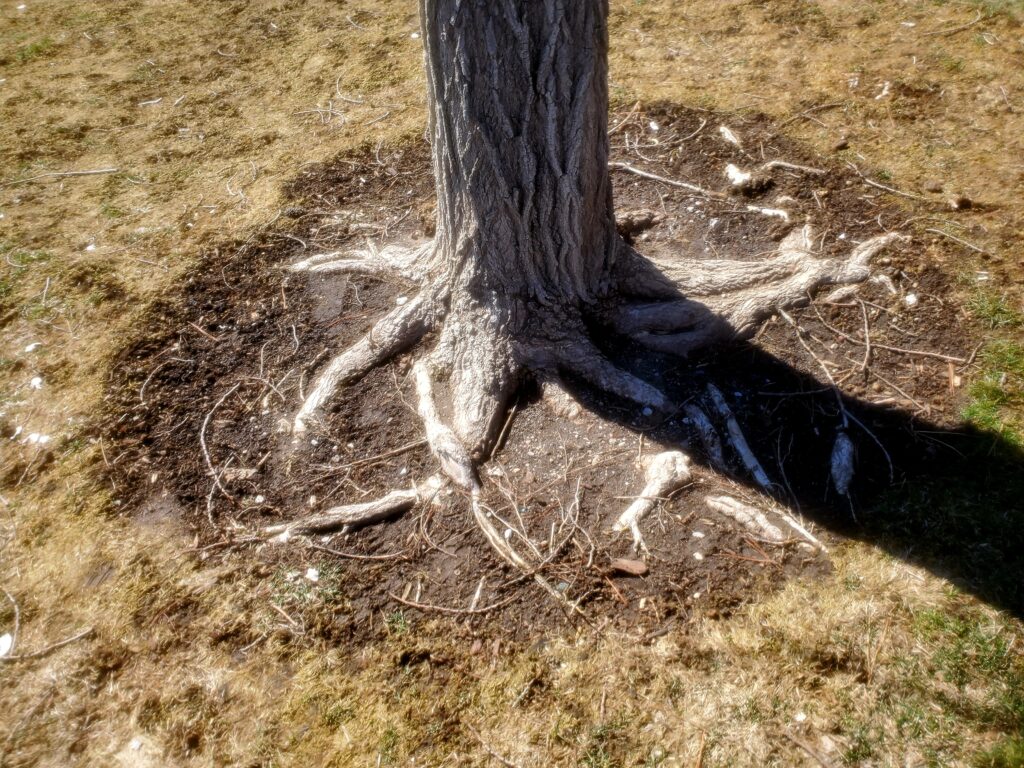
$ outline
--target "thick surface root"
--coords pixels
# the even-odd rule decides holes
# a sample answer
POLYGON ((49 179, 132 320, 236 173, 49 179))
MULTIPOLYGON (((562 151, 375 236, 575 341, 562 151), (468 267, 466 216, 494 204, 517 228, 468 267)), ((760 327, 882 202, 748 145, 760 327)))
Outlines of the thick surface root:
POLYGON ((716 497, 707 497, 705 501, 708 508, 731 519, 758 537, 770 542, 779 543, 784 541, 785 537, 782 531, 768 520, 767 516, 760 510, 729 496, 718 496, 716 497))
POLYGON ((807 300, 808 294, 825 285, 845 285, 863 282, 871 276, 870 259, 901 237, 895 234, 882 235, 861 243, 844 259, 820 259, 813 253, 813 232, 807 224, 787 235, 770 258, 753 261, 713 259, 696 260, 686 259, 669 262, 648 261, 634 252, 626 251, 620 282, 625 293, 645 298, 637 303, 627 303, 610 314, 609 321, 615 330, 652 349, 683 356, 727 338, 746 338, 754 334, 763 321, 776 312, 807 300))
POLYGON ((366 249, 329 252, 315 255, 290 265, 290 271, 328 274, 333 273, 356 274, 379 276, 396 276, 418 284, 423 283, 430 265, 430 259, 433 247, 433 241, 410 247, 391 245, 379 249, 369 240, 366 249))
POLYGON ((315 417, 325 403, 336 391, 339 386, 358 380, 374 367, 413 345, 432 327, 435 308, 432 301, 422 293, 403 306, 397 307, 377 322, 373 329, 344 352, 332 360, 316 379, 294 421, 293 434, 300 435, 306 431, 308 422, 315 417))
POLYGON ((415 489, 394 491, 382 498, 368 502, 334 507, 320 514, 304 518, 285 524, 270 526, 263 529, 264 535, 275 536, 278 541, 284 541, 295 535, 310 535, 335 531, 352 527, 368 525, 384 521, 409 510, 418 502, 419 494, 415 489))
POLYGON ((621 514, 612 527, 614 532, 631 531, 635 548, 647 551, 639 525, 644 518, 660 500, 680 487, 690 479, 690 459, 680 451, 669 451, 655 455, 648 463, 646 473, 646 482, 640 496, 621 514))

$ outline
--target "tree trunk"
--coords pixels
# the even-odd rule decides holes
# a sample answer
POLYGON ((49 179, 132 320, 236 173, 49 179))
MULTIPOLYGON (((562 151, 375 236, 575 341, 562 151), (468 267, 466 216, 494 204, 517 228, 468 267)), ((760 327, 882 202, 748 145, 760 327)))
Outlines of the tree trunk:
POLYGON ((413 345, 431 330, 441 330, 432 352, 417 364, 417 387, 428 438, 448 476, 464 487, 475 486, 475 465, 487 458, 504 420, 506 404, 525 374, 552 381, 566 373, 641 407, 644 413, 676 410, 659 390, 608 360, 589 337, 594 319, 641 346, 682 356, 726 338, 751 335, 765 318, 825 284, 859 282, 870 276, 869 258, 896 237, 892 234, 861 243, 847 259, 817 259, 809 225, 786 235, 775 254, 762 260, 681 258, 665 264, 651 262, 626 245, 616 233, 608 161, 607 0, 421 0, 431 146, 437 196, 435 241, 412 249, 393 247, 350 254, 319 254, 294 265, 295 269, 320 272, 391 273, 420 284, 420 295, 384 316, 367 335, 333 360, 319 376, 294 421, 299 436, 339 385, 354 382, 374 366, 413 345), (446 389, 434 403, 434 381, 446 389))
POLYGON ((453 293, 467 292, 477 301, 490 306, 496 296, 530 304, 562 306, 585 302, 606 293, 617 242, 608 169, 607 8, 606 0, 421 0, 421 15, 425 45, 431 143, 437 194, 436 256, 443 262, 453 293))

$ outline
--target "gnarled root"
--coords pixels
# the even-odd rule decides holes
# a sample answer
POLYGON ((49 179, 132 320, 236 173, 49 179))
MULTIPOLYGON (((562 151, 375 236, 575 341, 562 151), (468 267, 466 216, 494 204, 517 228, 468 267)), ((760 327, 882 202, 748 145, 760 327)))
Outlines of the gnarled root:
POLYGON ((369 525, 386 520, 409 510, 417 503, 420 495, 416 489, 393 491, 382 498, 368 502, 334 507, 322 513, 287 523, 265 527, 262 532, 268 536, 275 536, 277 541, 285 541, 295 535, 311 535, 359 526, 369 525))
POLYGON ((625 293, 643 298, 640 302, 624 304, 611 312, 608 321, 615 330, 652 349, 684 356, 723 339, 750 337, 762 322, 777 311, 805 301, 809 293, 822 286, 860 283, 871 277, 870 260, 874 255, 902 237, 892 233, 872 238, 858 245, 847 258, 822 260, 813 253, 813 232, 808 224, 787 235, 770 258, 754 261, 711 259, 700 260, 686 259, 671 262, 649 261, 627 248, 622 259, 620 283, 625 293))
POLYGON ((398 307, 379 320, 372 330, 341 354, 332 360, 319 375, 294 420, 293 433, 299 435, 306 431, 307 424, 341 385, 356 381, 377 365, 410 347, 429 331, 435 321, 436 301, 422 293, 406 304, 398 307))
POLYGON ((757 536, 772 543, 780 543, 785 540, 785 536, 779 528, 771 523, 763 512, 734 498, 727 496, 718 496, 716 497, 707 497, 705 502, 709 508, 733 520, 757 536))
POLYGON ((345 252, 339 251, 318 254, 292 264, 289 271, 317 273, 342 273, 378 276, 383 275, 400 277, 418 284, 423 283, 430 267, 433 248, 433 241, 410 247, 391 245, 378 249, 371 241, 367 241, 367 248, 345 252))
POLYGON ((646 483, 639 497, 621 514, 612 527, 614 532, 631 531, 635 548, 646 552, 646 547, 639 525, 642 520, 654 507, 663 498, 676 490, 689 480, 691 474, 689 466, 691 460, 680 451, 668 451, 656 455, 649 461, 646 472, 646 483))

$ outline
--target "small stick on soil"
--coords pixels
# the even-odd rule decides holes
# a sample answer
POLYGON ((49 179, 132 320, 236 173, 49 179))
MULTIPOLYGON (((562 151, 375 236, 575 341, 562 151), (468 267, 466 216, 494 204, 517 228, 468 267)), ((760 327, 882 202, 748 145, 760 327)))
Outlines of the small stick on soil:
POLYGON ((706 390, 713 405, 725 422, 731 443, 747 469, 762 488, 769 491, 773 488, 773 484, 751 449, 733 413, 726 402, 720 390, 712 384, 708 384, 706 390))
POLYGON ((873 348, 915 356, 926 357, 957 363, 969 363, 970 361, 960 357, 924 350, 917 350, 890 346, 874 342, 866 342, 850 335, 827 323, 816 307, 812 305, 819 320, 825 328, 852 343, 863 346, 869 343, 873 348))
POLYGON ((608 167, 613 170, 620 170, 628 172, 650 180, 657 181, 672 186, 688 190, 712 199, 720 200, 725 199, 723 195, 686 182, 671 179, 648 172, 626 163, 620 162, 609 162, 608 167))
POLYGON ((872 351, 869 324, 869 320, 865 303, 860 301, 863 318, 865 348, 865 352, 861 367, 861 371, 867 371, 870 364, 872 351))
POLYGON ((31 653, 14 656, 11 655, 0 657, 0 662, 10 662, 27 660, 40 658, 60 648, 92 635, 94 631, 94 627, 90 627, 66 639, 50 645, 40 650, 31 653))
POLYGON ((285 541, 293 535, 311 535, 356 525, 361 526, 383 521, 406 511, 415 505, 419 497, 418 490, 393 491, 382 498, 364 503, 339 506, 330 509, 323 513, 283 524, 268 526, 263 529, 264 535, 277 536, 280 541, 285 541))
POLYGON ((507 605, 518 599, 519 595, 514 595, 506 599, 481 608, 456 608, 422 603, 402 598, 389 591, 388 596, 398 602, 410 607, 427 611, 434 611, 456 615, 477 615, 487 613, 507 605))
POLYGON ((379 555, 365 555, 345 552, 315 544, 311 542, 306 542, 309 548, 347 559, 370 561, 383 561, 400 559, 406 557, 408 553, 404 551, 379 555))
POLYGON ((205 437, 206 430, 212 417, 217 409, 225 402, 227 398, 239 388, 240 384, 235 384, 219 399, 205 417, 200 430, 199 439, 202 451, 210 476, 213 478, 214 484, 230 501, 234 499, 224 488, 220 481, 220 474, 214 466, 208 448, 205 437))
POLYGON ((924 231, 931 233, 936 234, 962 245, 980 254, 990 255, 989 251, 982 248, 960 238, 936 228, 929 228, 924 231))
POLYGON ((968 29, 976 25, 982 21, 983 17, 983 12, 979 10, 975 19, 971 22, 950 28, 923 33, 921 37, 942 36, 949 36, 968 29))
POLYGON ((360 467, 375 463, 385 459, 400 455, 428 444, 427 439, 421 439, 384 453, 351 462, 331 468, 332 473, 339 471, 356 467, 360 467))
POLYGON ((930 202, 928 199, 922 196, 902 191, 898 189, 884 185, 871 179, 864 175, 856 165, 848 162, 847 165, 855 171, 866 184, 873 187, 894 195, 901 196, 910 199, 921 201, 930 202))
POLYGON ((768 170, 778 168, 796 171, 813 175, 825 175, 827 171, 820 169, 791 163, 779 160, 775 160, 765 163, 761 169, 768 170))

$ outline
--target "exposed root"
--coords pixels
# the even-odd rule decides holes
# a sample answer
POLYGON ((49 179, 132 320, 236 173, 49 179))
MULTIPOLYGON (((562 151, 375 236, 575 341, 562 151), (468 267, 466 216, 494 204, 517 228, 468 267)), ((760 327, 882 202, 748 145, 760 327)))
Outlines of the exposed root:
POLYGON ((406 349, 416 342, 433 326, 435 309, 433 300, 426 298, 422 292, 406 304, 396 308, 379 320, 372 330, 328 364, 327 368, 319 375, 294 420, 293 433, 299 435, 305 432, 309 421, 314 418, 324 404, 335 392, 339 386, 358 380, 374 367, 406 349))
POLYGON ((290 265, 290 271, 318 273, 339 273, 373 275, 395 275, 418 284, 423 283, 430 266, 433 247, 432 241, 413 247, 389 245, 379 250, 371 241, 367 241, 367 249, 348 251, 336 251, 314 255, 290 265))
POLYGON ((286 541, 294 535, 310 535, 378 523, 410 510, 421 497, 416 489, 393 491, 384 497, 370 502, 339 506, 330 509, 323 513, 287 523, 265 527, 262 532, 268 536, 274 536, 276 541, 286 541))
POLYGON ((668 451, 656 455, 648 463, 646 474, 646 483, 640 496, 621 514, 612 527, 614 532, 631 531, 635 549, 647 551, 639 525, 645 516, 653 509, 657 502, 680 487, 689 480, 691 473, 689 467, 690 459, 680 451, 668 451))
POLYGON ((509 400, 520 382, 522 368, 505 336, 494 326, 494 318, 480 309, 458 311, 448 317, 437 346, 430 358, 430 371, 448 376, 452 405, 452 428, 459 439, 468 449, 474 460, 478 461, 488 457, 503 423, 509 400))
POLYGON ((557 417, 570 420, 576 420, 582 415, 583 408, 579 401, 567 391, 560 377, 551 373, 542 382, 542 401, 552 412, 557 417))
POLYGON ((709 508, 732 519, 759 537, 771 542, 780 543, 785 540, 785 536, 779 528, 771 523, 763 512, 734 498, 727 496, 719 496, 717 497, 707 497, 705 501, 709 508))
POLYGON ((479 482, 470 455, 451 428, 441 421, 437 411, 433 394, 433 383, 427 365, 422 360, 416 362, 413 369, 418 400, 417 410, 424 424, 428 444, 440 463, 443 472, 459 487, 470 492, 479 490, 479 482))
POLYGON ((671 410, 671 403, 660 390, 612 363, 586 337, 580 336, 573 341, 556 346, 552 345, 534 346, 526 352, 527 363, 534 369, 546 372, 564 373, 578 377, 600 390, 633 402, 645 408, 646 416, 653 412, 665 412, 671 410))
POLYGON ((813 253, 813 234, 809 225, 795 230, 785 237, 772 257, 757 261, 684 259, 670 262, 652 262, 627 249, 622 268, 621 283, 628 294, 646 298, 643 302, 619 307, 608 320, 616 330, 653 349, 683 356, 726 338, 748 338, 775 312, 806 301, 809 293, 824 285, 843 285, 863 282, 871 277, 870 258, 901 237, 895 233, 878 236, 862 243, 845 259, 819 259, 813 253))
POLYGON ((703 410, 692 404, 684 406, 684 412, 691 423, 697 431, 707 456, 712 465, 719 471, 726 471, 728 467, 725 460, 723 448, 718 432, 707 415, 703 410))
POLYGON ((706 389, 710 399, 716 410, 725 422, 731 444, 744 465, 759 485, 766 491, 770 491, 774 485, 750 448, 742 431, 735 417, 720 391, 713 385, 709 384, 706 389))

